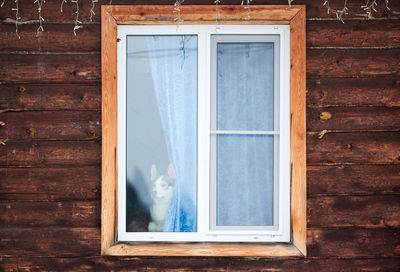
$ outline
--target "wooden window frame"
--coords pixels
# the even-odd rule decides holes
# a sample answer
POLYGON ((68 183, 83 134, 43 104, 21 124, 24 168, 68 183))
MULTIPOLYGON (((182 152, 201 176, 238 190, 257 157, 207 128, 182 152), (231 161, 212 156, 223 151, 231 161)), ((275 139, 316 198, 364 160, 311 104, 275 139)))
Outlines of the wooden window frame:
MULTIPOLYGON (((176 24, 176 14, 171 6, 102 6, 102 177, 101 254, 116 256, 261 256, 267 257, 276 256, 306 256, 306 102, 306 64, 305 23, 305 5, 280 6, 264 5, 251 6, 250 11, 242 6, 220 5, 219 10, 218 24, 271 25, 290 25, 290 62, 291 66, 290 79, 291 145, 290 149, 291 155, 291 243, 169 243, 117 242, 117 235, 117 173, 117 43, 117 25, 167 25, 176 24), (246 19, 250 14, 250 19, 246 19)), ((182 24, 216 24, 215 5, 201 6, 182 5, 180 9, 182 24)))

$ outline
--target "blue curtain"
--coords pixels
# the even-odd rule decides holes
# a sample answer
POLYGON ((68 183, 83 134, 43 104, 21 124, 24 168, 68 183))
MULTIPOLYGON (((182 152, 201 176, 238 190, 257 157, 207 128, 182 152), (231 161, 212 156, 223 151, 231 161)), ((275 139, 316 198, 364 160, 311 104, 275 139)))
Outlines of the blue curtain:
POLYGON ((149 52, 149 59, 155 93, 168 152, 169 158, 175 169, 176 177, 173 196, 164 225, 164 232, 195 232, 197 228, 196 218, 197 166, 197 36, 189 35, 181 35, 167 36, 158 35, 146 37, 146 41, 149 52))

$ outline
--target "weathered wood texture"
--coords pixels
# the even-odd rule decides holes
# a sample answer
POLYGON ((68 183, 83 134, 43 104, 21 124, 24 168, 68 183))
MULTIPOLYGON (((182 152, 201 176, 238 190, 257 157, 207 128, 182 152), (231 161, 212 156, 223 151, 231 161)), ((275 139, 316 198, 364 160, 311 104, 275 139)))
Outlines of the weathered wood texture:
MULTIPOLYGON (((365 20, 365 14, 360 7, 365 0, 348 1, 349 11, 344 24, 335 20, 333 14, 327 14, 321 0, 296 0, 295 4, 307 4, 307 158, 308 258, 300 258, 116 258, 100 258, 100 215, 101 145, 98 138, 101 134, 99 128, 101 102, 100 51, 100 5, 109 1, 101 0, 95 7, 94 22, 79 30, 76 38, 72 32, 75 5, 69 2, 64 6, 64 12, 60 13, 60 1, 47 1, 44 6, 45 31, 36 38, 37 21, 20 25, 21 40, 16 40, 14 24, 9 20, 15 18, 14 1, 6 1, 0 13, 0 140, 8 139, 4 145, 0 144, 0 270, 11 271, 111 271, 147 270, 152 271, 178 269, 190 271, 222 270, 251 271, 398 271, 400 266, 399 228, 400 162, 400 138, 399 109, 400 105, 399 50, 400 1, 390 1, 391 11, 386 11, 378 1, 378 12, 373 14, 377 19, 365 20), (330 112, 331 118, 323 121, 320 117, 322 112, 330 112), (318 132, 328 130, 322 139, 318 139, 318 132)), ((28 1, 19 1, 22 20, 37 20, 37 6, 28 1)), ((169 0, 149 1, 113 0, 114 4, 174 4, 169 0)), ((83 22, 89 21, 90 1, 79 1, 83 22)), ((286 0, 256 1, 251 4, 287 4, 286 0)), ((211 4, 204 0, 186 0, 184 4, 211 4)), ((333 8, 341 8, 342 1, 330 1, 333 8)), ((238 4, 241 2, 228 0, 223 4, 238 4)))

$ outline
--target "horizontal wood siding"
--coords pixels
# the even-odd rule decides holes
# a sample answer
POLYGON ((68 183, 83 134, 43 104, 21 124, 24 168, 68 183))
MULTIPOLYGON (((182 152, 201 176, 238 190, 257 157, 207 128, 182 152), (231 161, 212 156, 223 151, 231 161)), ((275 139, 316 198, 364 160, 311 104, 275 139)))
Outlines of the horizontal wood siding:
MULTIPOLYGON (((109 2, 102 0, 95 4, 93 22, 88 22, 91 1, 79 1, 84 27, 74 36, 72 31, 75 5, 69 2, 65 4, 63 13, 59 13, 61 1, 48 1, 43 5, 44 31, 37 36, 37 7, 28 1, 20 1, 20 15, 27 23, 19 26, 21 40, 16 39, 13 11, 14 1, 5 1, 0 13, 0 271, 44 270, 69 271, 121 271, 142 270, 155 271, 175 269, 203 271, 207 270, 268 271, 398 271, 400 264, 400 64, 400 1, 390 1, 391 11, 386 11, 380 0, 374 18, 367 21, 361 7, 365 0, 348 1, 349 8, 344 25, 326 12, 321 0, 296 0, 294 4, 307 4, 307 225, 308 258, 155 258, 136 258, 100 257, 101 143, 101 96, 100 5, 109 2)), ((113 4, 174 4, 171 0, 144 1, 113 0, 113 4)), ((253 1, 252 4, 286 4, 287 0, 253 1)), ((213 4, 207 0, 186 0, 184 4, 213 4)), ((333 8, 341 8, 342 1, 330 1, 333 8)), ((221 4, 241 4, 230 0, 221 4)))

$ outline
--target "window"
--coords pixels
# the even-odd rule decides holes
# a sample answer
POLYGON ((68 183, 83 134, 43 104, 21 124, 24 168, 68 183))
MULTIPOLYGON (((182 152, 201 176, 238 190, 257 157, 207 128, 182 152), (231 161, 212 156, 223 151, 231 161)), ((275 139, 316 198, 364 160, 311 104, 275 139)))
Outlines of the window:
MULTIPOLYGON (((304 33, 294 35, 290 24, 272 22, 255 25, 232 24, 220 25, 200 19, 201 25, 184 24, 177 25, 165 22, 125 25, 126 11, 130 11, 133 19, 146 13, 137 8, 119 6, 112 9, 113 21, 121 12, 121 25, 110 25, 108 7, 103 8, 103 173, 102 230, 113 228, 113 238, 103 241, 103 254, 120 255, 128 249, 130 255, 205 255, 221 251, 219 255, 297 255, 301 252, 305 253, 305 243, 300 246, 299 237, 305 233, 305 217, 302 213, 305 194, 304 176, 305 164, 305 133, 302 85, 305 81, 296 74, 304 72, 301 62, 293 69, 294 60, 301 59, 292 53, 303 55, 303 51, 293 52, 293 39, 304 33), (118 42, 106 42, 111 31, 118 42), (116 63, 110 62, 110 49, 116 63), (106 212, 111 204, 115 213, 106 212), (186 242, 202 242, 192 244, 186 242)), ((295 14, 305 10, 298 8, 295 14)), ((192 8, 191 15, 196 16, 192 8)))

